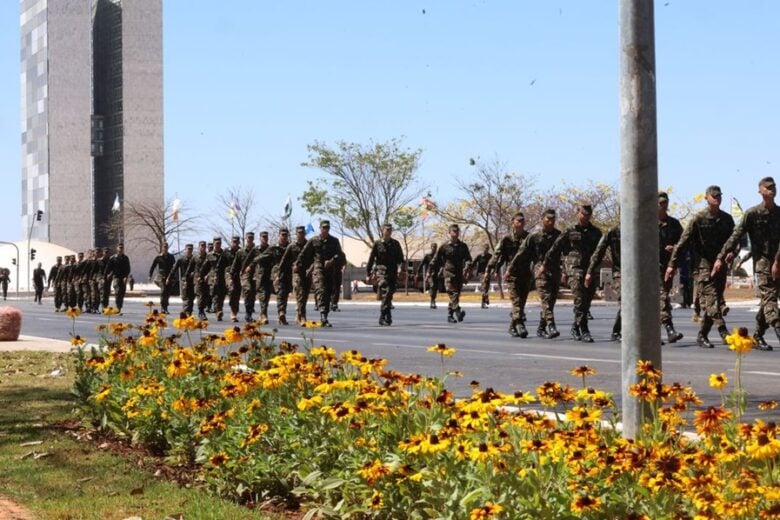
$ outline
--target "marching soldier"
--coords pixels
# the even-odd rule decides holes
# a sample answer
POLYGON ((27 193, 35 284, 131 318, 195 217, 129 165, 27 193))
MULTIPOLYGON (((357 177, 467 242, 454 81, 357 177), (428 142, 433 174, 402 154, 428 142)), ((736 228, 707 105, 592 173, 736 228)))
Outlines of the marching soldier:
MULTIPOLYGON (((277 295, 277 301, 278 321, 280 325, 287 325, 286 315, 288 296, 290 291, 292 280, 292 272, 290 268, 283 273, 281 269, 281 262, 286 251, 289 245, 289 230, 283 227, 279 232, 278 244, 268 247, 256 257, 255 262, 257 269, 261 269, 265 271, 270 279, 270 285, 269 294, 274 291, 277 295)), ((267 308, 268 304, 266 302, 266 313, 261 308, 261 324, 263 324, 262 316, 266 316, 265 323, 267 323, 267 308)))
POLYGON ((622 340, 621 297, 620 225, 618 224, 603 235, 592 255, 585 279, 584 284, 587 289, 593 282, 593 276, 596 270, 601 263, 607 251, 609 251, 612 267, 612 273, 613 289, 617 292, 618 298, 618 309, 613 326, 611 337, 612 341, 617 341, 622 340))
POLYGON ((72 283, 76 301, 76 306, 81 310, 83 310, 85 296, 84 285, 82 281, 85 275, 86 265, 85 256, 83 252, 79 252, 78 254, 76 263, 72 273, 72 283))
POLYGON ((744 214, 741 221, 719 253, 712 271, 713 275, 722 269, 724 262, 730 263, 734 255, 738 252, 741 239, 746 234, 750 237, 751 254, 761 297, 761 301, 757 315, 754 335, 757 349, 768 351, 774 350, 764 339, 764 334, 771 326, 780 340, 780 311, 778 307, 778 291, 780 284, 780 209, 775 202, 777 190, 773 177, 765 177, 758 183, 758 192, 762 198, 762 203, 748 209, 744 214))
POLYGON ((69 307, 74 308, 78 306, 78 267, 76 255, 71 255, 71 263, 67 275, 68 273, 67 283, 69 299, 69 307))
POLYGON ((102 280, 101 305, 104 309, 109 306, 109 300, 111 289, 111 283, 110 274, 108 270, 108 265, 111 255, 111 250, 108 246, 103 249, 103 257, 101 266, 102 280))
POLYGON ((256 293, 256 288, 253 276, 247 270, 250 266, 256 255, 253 232, 247 232, 245 236, 245 243, 243 248, 238 250, 235 256, 231 270, 232 278, 240 277, 241 292, 245 307, 245 322, 253 322, 254 304, 256 293))
POLYGON ((216 320, 221 322, 224 315, 223 308, 227 291, 226 278, 226 272, 229 266, 226 260, 224 251, 222 250, 221 237, 214 237, 212 244, 212 251, 207 254, 206 262, 202 267, 208 287, 210 298, 213 305, 213 309, 216 314, 216 320))
POLYGON ((90 293, 90 306, 93 310, 93 312, 98 313, 100 312, 100 301, 102 286, 100 281, 103 276, 102 267, 103 269, 103 252, 101 248, 96 248, 94 255, 89 279, 90 293))
POLYGON ((338 256, 334 264, 335 265, 334 270, 333 293, 331 297, 331 311, 340 312, 340 309, 338 305, 341 296, 343 283, 343 273, 347 263, 345 254, 342 251, 338 256))
POLYGON ((675 330, 672 319, 672 308, 669 294, 673 284, 672 280, 666 280, 665 273, 665 268, 668 264, 675 245, 681 237, 683 230, 680 221, 668 214, 669 197, 665 192, 659 192, 658 208, 659 221, 660 277, 661 285, 660 289, 661 323, 666 329, 668 342, 673 343, 683 338, 683 334, 675 330))
POLYGON ((34 301, 41 305, 42 305, 42 299, 44 288, 44 284, 46 280, 46 275, 45 271, 42 267, 42 263, 39 262, 36 269, 33 270, 34 301))
POLYGON ((50 268, 49 274, 47 280, 47 291, 54 284, 54 300, 55 312, 59 312, 62 304, 62 293, 57 284, 57 280, 60 271, 63 267, 62 260, 62 256, 57 256, 55 265, 50 268))
POLYGON ((124 245, 121 241, 117 246, 116 252, 109 260, 106 269, 109 276, 113 281, 115 293, 115 302, 120 315, 122 314, 123 303, 126 291, 127 279, 131 271, 131 267, 129 259, 124 253, 124 245))
POLYGON ((231 241, 230 248, 223 251, 221 259, 225 266, 225 276, 228 302, 231 313, 231 322, 235 323, 239 321, 238 316, 241 293, 241 288, 240 277, 237 273, 233 273, 232 270, 236 257, 240 250, 240 236, 232 236, 231 241))
POLYGON ((526 338, 528 334, 523 318, 525 306, 532 282, 531 263, 530 257, 516 255, 521 245, 527 238, 529 232, 524 229, 525 219, 523 212, 518 212, 513 215, 511 226, 511 234, 504 236, 496 247, 495 252, 486 267, 483 278, 483 283, 489 284, 490 278, 493 272, 500 270, 502 266, 507 266, 503 277, 507 284, 512 306, 509 334, 514 337, 526 338))
POLYGON ((267 230, 260 233, 260 243, 257 247, 257 250, 251 266, 250 271, 254 273, 255 284, 260 308, 259 324, 264 325, 268 323, 268 308, 273 290, 271 276, 271 270, 273 266, 270 262, 266 267, 266 262, 260 263, 257 260, 261 254, 265 252, 270 248, 269 241, 269 236, 267 230))
POLYGON ((391 313, 393 296, 397 288, 398 273, 399 269, 404 263, 404 256, 400 243, 392 237, 392 224, 386 223, 382 226, 382 238, 374 242, 367 264, 367 279, 376 276, 378 291, 381 300, 379 326, 388 326, 392 324, 392 317, 391 313))
POLYGON ((184 250, 184 255, 177 259, 166 281, 166 285, 170 285, 174 282, 174 277, 178 277, 182 302, 182 313, 189 317, 192 314, 194 306, 195 290, 194 285, 195 265, 193 253, 194 248, 193 244, 186 244, 184 250))
POLYGON ((722 317, 720 303, 722 301, 726 283, 725 271, 718 272, 714 267, 719 254, 734 230, 734 222, 731 216, 720 209, 722 193, 720 187, 714 185, 708 187, 706 191, 707 208, 697 213, 688 224, 672 252, 665 274, 665 280, 670 281, 686 247, 691 247, 694 255, 693 269, 700 284, 701 292, 701 301, 704 312, 697 338, 697 345, 703 348, 714 348, 707 335, 715 323, 724 342, 728 334, 728 330, 722 317))
POLYGON ((311 278, 305 269, 301 269, 297 263, 297 260, 307 241, 305 227, 303 226, 296 226, 296 241, 288 245, 280 262, 280 273, 285 273, 290 272, 292 277, 293 288, 296 300, 296 322, 300 325, 304 325, 306 321, 306 309, 307 303, 311 289, 311 278))
MULTIPOLYGON (((480 288, 482 296, 481 301, 481 308, 488 308, 489 303, 490 277, 486 277, 482 276, 486 273, 490 261, 493 255, 490 252, 490 247, 486 244, 482 253, 476 256, 472 264, 476 270, 477 277, 481 282, 481 286, 480 288)), ((511 258, 506 262, 511 261, 511 258)))
POLYGON ((595 287, 585 287, 584 282, 585 272, 589 266, 591 257, 602 235, 601 231, 591 223, 592 205, 585 203, 580 203, 577 209, 577 215, 578 223, 568 228, 560 234, 547 253, 538 274, 543 275, 549 270, 554 268, 552 262, 563 261, 569 287, 572 291, 574 299, 574 308, 575 320, 572 326, 571 335, 576 341, 593 342, 588 323, 588 317, 595 287))
POLYGON ((320 224, 320 234, 307 241, 302 250, 296 262, 299 271, 312 269, 312 279, 315 292, 315 301, 321 315, 321 326, 331 327, 328 317, 331 306, 330 300, 333 290, 334 272, 338 258, 342 250, 339 240, 329 234, 330 224, 328 220, 323 220, 320 224))
POLYGON ((206 241, 199 241, 199 246, 197 254, 195 254, 192 260, 193 266, 193 274, 194 290, 197 301, 198 309, 198 319, 203 320, 207 319, 206 313, 209 303, 208 268, 207 260, 208 256, 206 241))
POLYGON ((431 252, 425 255, 418 269, 417 276, 424 280, 428 280, 432 279, 432 282, 428 282, 428 288, 430 296, 430 309, 436 309, 436 298, 438 290, 438 282, 439 278, 438 273, 433 273, 436 275, 429 278, 428 275, 430 272, 430 265, 437 253, 437 245, 435 242, 431 244, 431 252))
POLYGON ((70 265, 70 255, 66 255, 64 258, 64 262, 62 266, 59 270, 55 282, 55 290, 59 290, 60 294, 60 300, 65 311, 70 305, 68 290, 67 279, 69 275, 70 265))
POLYGON ((449 241, 440 248, 431 263, 430 270, 427 276, 430 281, 432 274, 442 270, 446 290, 449 298, 448 311, 448 323, 455 323, 463 321, 466 312, 460 308, 459 300, 464 280, 470 278, 470 265, 472 260, 468 246, 459 239, 460 233, 458 224, 450 224, 449 229, 449 241))
POLYGON ((151 279, 156 268, 157 270, 157 275, 154 279, 154 283, 161 289, 160 299, 160 304, 162 312, 168 314, 168 309, 171 287, 167 282, 167 280, 175 263, 175 259, 173 255, 169 253, 169 245, 166 243, 162 243, 160 254, 155 257, 149 271, 149 279, 151 279))

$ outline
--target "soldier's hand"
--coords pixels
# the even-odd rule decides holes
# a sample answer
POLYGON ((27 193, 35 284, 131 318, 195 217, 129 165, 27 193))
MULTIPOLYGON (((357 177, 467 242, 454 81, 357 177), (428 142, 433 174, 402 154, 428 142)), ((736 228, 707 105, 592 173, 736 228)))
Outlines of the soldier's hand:
POLYGON ((503 277, 502 277, 505 282, 509 282, 510 272, 509 270, 506 270, 503 275, 503 277))
POLYGON ((728 264, 730 264, 734 258, 734 254, 733 252, 729 252, 725 257, 725 262, 728 264))
POLYGON ((546 270, 545 266, 542 264, 538 270, 537 272, 539 277, 543 276, 545 274, 546 270))
POLYGON ((777 279, 780 278, 780 263, 777 262, 779 261, 774 261, 772 265, 771 271, 773 279, 777 279))
POLYGON ((718 271, 720 271, 723 265, 723 261, 719 259, 717 259, 714 263, 711 271, 710 276, 714 276, 716 275, 718 271))
POLYGON ((674 245, 666 245, 664 249, 665 251, 670 253, 673 252, 674 248, 674 245))
POLYGON ((326 269, 331 267, 333 263, 333 259, 329 259, 324 262, 324 266, 326 269))
POLYGON ((587 289, 590 285, 592 280, 592 275, 589 273, 585 275, 584 281, 584 285, 587 289))
POLYGON ((672 279, 675 270, 671 267, 668 267, 665 272, 664 280, 667 282, 672 279))

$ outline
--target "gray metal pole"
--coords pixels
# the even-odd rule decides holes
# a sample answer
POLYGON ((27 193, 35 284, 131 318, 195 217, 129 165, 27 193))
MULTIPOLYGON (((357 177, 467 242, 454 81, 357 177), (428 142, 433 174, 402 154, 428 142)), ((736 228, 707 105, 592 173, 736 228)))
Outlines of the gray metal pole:
POLYGON ((621 130, 621 242, 622 300, 622 417, 624 438, 635 438, 640 431, 647 409, 628 392, 628 388, 639 380, 636 370, 636 361, 651 360, 657 368, 661 368, 659 297, 659 242, 657 222, 657 193, 658 187, 655 56, 654 47, 654 0, 620 0, 620 108, 621 130))

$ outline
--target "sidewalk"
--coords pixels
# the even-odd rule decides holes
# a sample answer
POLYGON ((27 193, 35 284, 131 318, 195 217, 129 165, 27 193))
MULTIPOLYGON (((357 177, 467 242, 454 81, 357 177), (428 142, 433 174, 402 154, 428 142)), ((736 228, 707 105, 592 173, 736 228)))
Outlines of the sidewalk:
POLYGON ((0 352, 31 351, 58 352, 65 353, 69 352, 72 347, 68 341, 58 340, 32 336, 20 335, 18 341, 0 341, 0 352))

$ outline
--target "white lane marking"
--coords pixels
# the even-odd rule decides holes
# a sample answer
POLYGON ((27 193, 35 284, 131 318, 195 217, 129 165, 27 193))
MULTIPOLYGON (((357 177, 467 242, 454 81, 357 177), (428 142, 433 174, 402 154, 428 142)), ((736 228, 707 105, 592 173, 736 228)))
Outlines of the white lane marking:
POLYGON ((600 362, 607 363, 620 364, 621 360, 608 359, 588 358, 580 357, 558 356, 538 354, 518 353, 513 353, 512 356, 525 357, 540 358, 560 360, 575 361, 600 362))
POLYGON ((312 341, 315 343, 321 342, 328 343, 346 343, 351 342, 348 340, 340 340, 327 338, 325 339, 318 339, 313 337, 293 336, 280 336, 278 335, 274 337, 276 339, 300 341, 312 341))
POLYGON ((780 376, 780 373, 774 372, 754 371, 746 371, 743 373, 748 374, 762 375, 771 376, 780 376))
MULTIPOLYGON (((420 344, 412 345, 407 344, 389 343, 385 343, 375 342, 371 345, 380 346, 387 346, 403 348, 408 348, 419 349, 423 348, 427 349, 428 347, 420 344)), ((501 355, 505 352, 495 351, 454 347, 459 351, 464 352, 475 353, 496 354, 501 355)))

